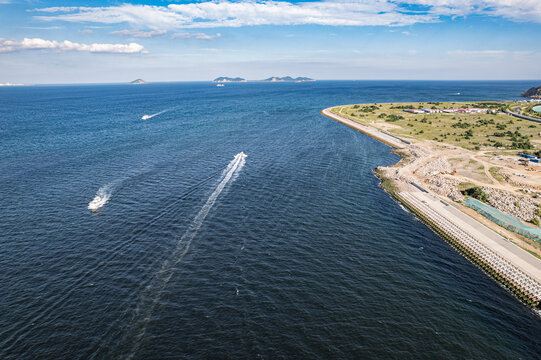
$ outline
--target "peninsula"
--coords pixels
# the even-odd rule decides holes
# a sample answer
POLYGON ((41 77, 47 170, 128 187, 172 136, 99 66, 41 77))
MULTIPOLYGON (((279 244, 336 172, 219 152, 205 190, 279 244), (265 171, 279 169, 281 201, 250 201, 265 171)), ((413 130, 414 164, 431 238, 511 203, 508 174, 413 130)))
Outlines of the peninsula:
POLYGON ((533 87, 527 90, 520 95, 521 97, 525 97, 541 99, 541 86, 537 87, 533 87))
POLYGON ((323 110, 322 114, 368 135, 393 147, 402 158, 396 165, 378 168, 374 171, 381 180, 381 186, 395 199, 401 203, 468 259, 507 288, 526 304, 539 309, 541 300, 541 230, 539 226, 541 218, 541 169, 539 157, 541 153, 541 123, 510 116, 506 111, 519 105, 514 102, 484 102, 450 103, 433 102, 400 104, 363 104, 339 106, 323 110))

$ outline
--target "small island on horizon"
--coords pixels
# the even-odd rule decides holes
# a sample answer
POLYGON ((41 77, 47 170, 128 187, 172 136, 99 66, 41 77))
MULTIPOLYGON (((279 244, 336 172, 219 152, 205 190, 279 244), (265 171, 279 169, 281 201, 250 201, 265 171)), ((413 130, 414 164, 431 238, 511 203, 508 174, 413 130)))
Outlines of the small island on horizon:
POLYGON ((270 82, 301 82, 310 81, 314 81, 316 80, 306 77, 301 77, 293 78, 290 76, 281 77, 277 77, 273 76, 273 77, 268 78, 261 81, 270 82))
POLYGON ((246 82, 247 80, 243 78, 239 77, 233 77, 235 78, 230 77, 226 77, 222 76, 223 77, 218 77, 213 80, 213 82, 246 82))
MULTIPOLYGON (((261 80, 253 80, 251 81, 274 82, 296 82, 317 81, 311 78, 305 77, 298 77, 294 78, 290 76, 281 77, 274 76, 261 80)), ((240 77, 228 77, 222 76, 214 79, 213 82, 223 83, 224 82, 245 82, 249 81, 240 77)))
POLYGON ((134 80, 129 83, 129 84, 133 84, 137 85, 142 84, 146 84, 148 83, 144 80, 139 78, 139 79, 134 80))

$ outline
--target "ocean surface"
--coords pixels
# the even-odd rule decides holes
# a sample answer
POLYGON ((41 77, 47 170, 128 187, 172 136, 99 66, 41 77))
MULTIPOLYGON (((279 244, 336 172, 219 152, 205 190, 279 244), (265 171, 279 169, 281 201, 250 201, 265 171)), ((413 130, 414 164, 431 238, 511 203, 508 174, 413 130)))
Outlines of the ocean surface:
POLYGON ((429 359, 541 359, 541 318, 456 252, 381 190, 372 169, 399 161, 389 147, 319 114, 321 109, 334 105, 355 103, 511 99, 539 82, 320 81, 311 83, 241 83, 217 87, 211 83, 158 83, 141 86, 125 85, 47 86, 0 88, 0 287, 0 359, 429 359), (94 199, 95 212, 87 208, 94 199))

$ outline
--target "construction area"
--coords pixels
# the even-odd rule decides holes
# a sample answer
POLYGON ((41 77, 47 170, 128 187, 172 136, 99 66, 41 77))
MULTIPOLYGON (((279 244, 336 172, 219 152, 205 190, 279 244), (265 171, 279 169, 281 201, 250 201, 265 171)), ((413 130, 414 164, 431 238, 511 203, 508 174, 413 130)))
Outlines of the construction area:
POLYGON ((327 116, 393 147, 402 158, 401 162, 388 167, 378 167, 376 173, 382 180, 382 187, 409 209, 456 249, 509 289, 519 298, 530 306, 539 307, 541 299, 541 243, 537 237, 541 215, 541 170, 538 153, 541 148, 541 124, 513 117, 502 111, 509 104, 485 102, 477 103, 362 104, 334 107, 321 111, 327 116), (476 111, 438 112, 438 108, 453 109, 476 109, 476 111), (502 214, 498 218, 514 220, 495 223, 493 214, 502 214), (484 206, 474 206, 473 198, 480 201, 484 206))

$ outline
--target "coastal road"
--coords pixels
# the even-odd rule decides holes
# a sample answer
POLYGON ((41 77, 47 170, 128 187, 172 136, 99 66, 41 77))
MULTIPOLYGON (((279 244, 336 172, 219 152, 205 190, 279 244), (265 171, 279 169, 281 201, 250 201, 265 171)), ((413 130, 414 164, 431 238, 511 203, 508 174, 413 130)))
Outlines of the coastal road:
POLYGON ((321 111, 322 114, 332 119, 342 123, 369 136, 374 138, 395 148, 401 149, 407 146, 408 144, 398 138, 385 133, 372 127, 352 120, 341 115, 335 113, 331 111, 331 108, 328 108, 321 111))
POLYGON ((537 300, 541 300, 541 259, 537 258, 474 219, 460 211, 451 205, 443 202, 437 197, 431 194, 415 190, 399 192, 399 196, 429 219, 442 230, 468 247, 475 249, 476 254, 498 271, 533 295, 537 300))
MULTIPOLYGON (((536 122, 541 123, 541 119, 531 117, 524 115, 518 114, 517 112, 513 112, 509 110, 505 110, 506 113, 515 117, 527 120, 536 122)), ((517 111, 518 107, 516 107, 512 108, 516 111, 517 111)))

